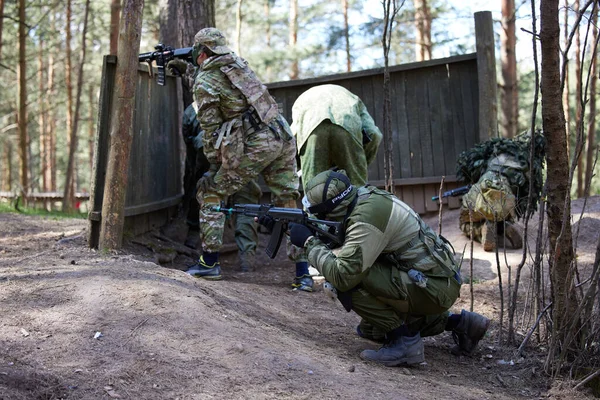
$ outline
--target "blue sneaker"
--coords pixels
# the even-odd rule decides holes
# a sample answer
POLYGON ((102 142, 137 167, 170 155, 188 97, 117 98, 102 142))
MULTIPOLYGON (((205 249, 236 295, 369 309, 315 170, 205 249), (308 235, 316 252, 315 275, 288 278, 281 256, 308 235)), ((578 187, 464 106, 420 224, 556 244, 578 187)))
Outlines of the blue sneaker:
POLYGON ((312 277, 306 274, 298 277, 295 277, 294 281, 292 284, 293 290, 296 290, 308 292, 312 292, 314 283, 312 277))
POLYGON ((204 262, 203 256, 201 256, 198 262, 190 267, 186 272, 190 275, 196 278, 203 278, 209 280, 222 280, 221 269, 220 263, 216 262, 212 265, 209 265, 204 262))

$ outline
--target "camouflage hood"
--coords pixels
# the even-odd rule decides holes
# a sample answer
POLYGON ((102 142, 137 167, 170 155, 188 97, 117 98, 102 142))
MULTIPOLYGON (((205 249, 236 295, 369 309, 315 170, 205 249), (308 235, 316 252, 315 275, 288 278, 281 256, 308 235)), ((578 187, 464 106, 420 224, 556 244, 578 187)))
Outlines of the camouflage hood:
POLYGON ((532 205, 531 213, 536 212, 543 186, 543 171, 545 160, 545 146, 546 142, 542 132, 538 130, 534 135, 533 148, 533 161, 530 166, 531 137, 529 133, 522 134, 513 139, 499 138, 493 138, 461 153, 457 160, 456 173, 459 180, 468 183, 474 184, 478 182, 482 175, 489 171, 495 171, 505 176, 508 180, 517 198, 516 214, 520 219, 525 213, 530 194, 531 195, 532 205), (533 181, 532 192, 529 192, 529 185, 531 179, 533 181))

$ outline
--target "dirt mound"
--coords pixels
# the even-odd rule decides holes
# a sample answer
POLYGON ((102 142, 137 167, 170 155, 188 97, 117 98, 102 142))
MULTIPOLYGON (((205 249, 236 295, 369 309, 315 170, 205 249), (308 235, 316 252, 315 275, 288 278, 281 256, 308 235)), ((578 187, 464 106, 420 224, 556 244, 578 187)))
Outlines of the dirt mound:
MULTIPOLYGON (((524 359, 514 359, 514 350, 497 345, 495 323, 474 358, 456 358, 448 352, 454 341, 448 334, 426 339, 426 363, 415 368, 387 368, 363 362, 357 355, 365 348, 378 348, 377 344, 361 339, 354 332, 359 318, 324 296, 319 280, 314 294, 290 291, 294 268, 282 251, 274 261, 263 255, 267 237, 263 235, 256 272, 239 273, 236 252, 227 253, 223 260, 224 281, 214 282, 193 279, 182 272, 194 254, 179 254, 168 262, 158 256, 170 244, 155 237, 135 238, 121 251, 107 254, 87 248, 85 220, 30 217, 14 214, 0 214, 0 399, 249 399, 363 398, 386 399, 468 399, 561 398, 562 394, 548 391, 548 382, 541 372, 544 355, 531 348, 524 359)), ((476 310, 493 319, 499 314, 495 254, 483 252, 476 244, 473 254, 476 310)), ((443 214, 443 234, 451 240, 459 253, 469 246, 456 227, 457 210, 443 214)), ((598 217, 587 213, 581 223, 582 230, 593 229, 587 236, 597 237, 598 217)), ((452 310, 469 307, 468 285, 463 286, 463 296, 452 310)), ((470 273, 470 252, 465 251, 463 273, 470 273)), ((517 249, 506 254, 509 263, 521 258, 517 249)), ((426 219, 437 230, 437 215, 426 219)), ((586 244, 586 252, 594 253, 595 243, 586 244)))

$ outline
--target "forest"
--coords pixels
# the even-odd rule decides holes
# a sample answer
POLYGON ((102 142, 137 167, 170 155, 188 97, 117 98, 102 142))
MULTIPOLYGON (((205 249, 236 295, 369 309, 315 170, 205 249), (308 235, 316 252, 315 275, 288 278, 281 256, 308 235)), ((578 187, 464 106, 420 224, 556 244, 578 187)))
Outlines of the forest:
MULTIPOLYGON (((204 26, 215 26, 225 32, 233 49, 247 60, 264 82, 285 81, 435 59, 474 51, 473 7, 457 1, 431 0, 343 0, 332 2, 305 0, 210 0, 191 2, 168 0, 0 0, 0 88, 0 197, 12 208, 34 203, 37 195, 46 209, 59 205, 63 212, 86 213, 85 200, 90 188, 103 56, 116 55, 121 65, 136 65, 138 53, 152 50, 158 42, 180 47, 190 47, 194 33, 204 26)), ((571 200, 586 200, 600 194, 597 159, 599 139, 596 116, 598 33, 597 24, 600 2, 592 0, 558 0, 532 1, 496 0, 486 4, 493 11, 498 81, 498 136, 511 138, 526 130, 543 129, 548 144, 543 203, 537 216, 536 246, 528 250, 526 246, 514 271, 509 268, 507 287, 500 282, 499 341, 518 348, 519 355, 530 339, 545 349, 544 371, 555 380, 567 377, 577 387, 599 379, 600 241, 594 259, 579 263, 577 249, 578 228, 571 224, 571 200), (523 267, 530 268, 533 278, 526 289, 519 287, 523 267), (523 301, 520 290, 528 291, 523 301)), ((498 277, 502 276, 497 253, 498 277)), ((532 213, 527 213, 525 232, 532 213)))

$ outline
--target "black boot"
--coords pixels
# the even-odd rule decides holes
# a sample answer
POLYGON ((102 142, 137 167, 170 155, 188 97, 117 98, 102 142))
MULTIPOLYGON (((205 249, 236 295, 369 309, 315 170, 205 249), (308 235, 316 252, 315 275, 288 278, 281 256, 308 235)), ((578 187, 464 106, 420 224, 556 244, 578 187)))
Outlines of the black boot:
POLYGON ((191 266, 186 272, 190 275, 197 278, 203 278, 209 280, 222 280, 221 267, 218 261, 211 265, 207 264, 204 260, 204 256, 201 256, 197 263, 191 266))
POLYGON ((402 336, 392 331, 388 342, 382 346, 379 350, 365 350, 359 355, 364 360, 377 362, 390 367, 394 366, 418 364, 424 361, 424 347, 422 339, 419 333, 411 337, 407 336, 402 336))
POLYGON ((451 350, 452 354, 457 355, 462 355, 471 356, 475 350, 479 342, 484 336, 490 324, 490 320, 482 315, 464 310, 462 310, 460 322, 453 331, 453 337, 456 344, 451 350))

